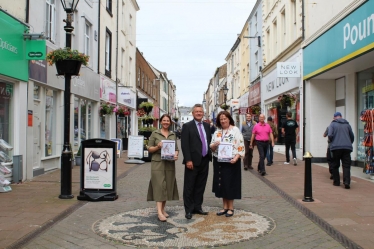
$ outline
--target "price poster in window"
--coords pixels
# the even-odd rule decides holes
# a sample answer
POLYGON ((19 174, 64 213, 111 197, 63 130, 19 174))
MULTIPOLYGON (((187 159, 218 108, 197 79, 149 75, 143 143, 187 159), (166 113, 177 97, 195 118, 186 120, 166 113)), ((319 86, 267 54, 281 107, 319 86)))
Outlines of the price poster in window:
POLYGON ((130 135, 128 139, 128 157, 130 158, 134 157, 135 158, 142 158, 143 156, 144 140, 144 136, 136 136, 130 135))
POLYGON ((219 144, 218 151, 218 162, 230 162, 233 157, 232 156, 233 144, 231 143, 222 142, 219 144))

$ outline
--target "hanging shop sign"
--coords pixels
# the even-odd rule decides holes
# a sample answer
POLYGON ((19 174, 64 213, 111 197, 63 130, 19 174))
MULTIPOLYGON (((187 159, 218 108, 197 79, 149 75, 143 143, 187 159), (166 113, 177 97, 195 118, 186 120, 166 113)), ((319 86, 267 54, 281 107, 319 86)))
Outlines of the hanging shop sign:
POLYGON ((301 76, 300 67, 301 69, 300 62, 278 62, 277 65, 277 77, 279 78, 283 78, 287 77, 288 78, 297 78, 301 76))
POLYGON ((249 92, 249 97, 248 102, 250 107, 251 106, 257 104, 261 102, 261 82, 257 82, 257 83, 250 87, 249 92))
POLYGON ((29 60, 45 60, 46 58, 46 41, 44 40, 26 40, 26 59, 29 60))
POLYGON ((116 86, 115 82, 102 75, 100 75, 100 99, 102 99, 102 100, 116 104, 116 86))
POLYGON ((46 60, 30 60, 29 63, 29 78, 36 81, 43 83, 47 83, 47 64, 46 60))
POLYGON ((374 1, 370 0, 363 4, 311 43, 304 49, 303 72, 303 76, 304 80, 308 79, 329 70, 354 58, 364 54, 374 49, 374 1))
POLYGON ((118 87, 118 103, 125 105, 133 109, 136 109, 136 93, 133 92, 130 88, 118 87))
POLYGON ((240 104, 239 99, 231 99, 231 103, 230 104, 232 108, 232 110, 234 110, 238 109, 240 104))
POLYGON ((23 35, 28 28, 28 27, 23 24, 19 21, 10 16, 0 9, 0 59, 0 73, 7 76, 24 81, 28 81, 28 62, 25 58, 25 42, 23 38, 23 35))

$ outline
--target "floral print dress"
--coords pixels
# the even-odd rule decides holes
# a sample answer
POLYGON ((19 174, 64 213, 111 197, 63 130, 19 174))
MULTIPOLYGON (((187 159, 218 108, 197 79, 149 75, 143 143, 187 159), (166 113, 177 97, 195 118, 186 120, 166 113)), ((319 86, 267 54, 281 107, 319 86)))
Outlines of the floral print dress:
POLYGON ((235 127, 231 127, 228 131, 220 129, 216 130, 212 138, 211 145, 217 141, 232 143, 233 149, 232 151, 233 157, 238 154, 242 157, 238 159, 236 163, 232 164, 229 162, 218 162, 217 159, 218 156, 217 151, 213 152, 213 170, 214 170, 212 191, 214 192, 216 197, 220 198, 224 198, 230 200, 237 199, 241 199, 241 158, 245 155, 244 144, 244 140, 239 128, 235 127))

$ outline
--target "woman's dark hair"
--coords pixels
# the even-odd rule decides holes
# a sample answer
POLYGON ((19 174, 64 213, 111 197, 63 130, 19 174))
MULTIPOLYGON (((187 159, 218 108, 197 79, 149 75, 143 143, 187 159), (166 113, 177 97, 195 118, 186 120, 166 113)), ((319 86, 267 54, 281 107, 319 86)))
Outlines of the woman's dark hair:
POLYGON ((216 125, 218 128, 222 128, 220 121, 220 116, 222 115, 226 116, 229 120, 230 121, 230 125, 234 126, 235 125, 234 121, 229 112, 225 111, 222 111, 218 113, 216 120, 216 125))
POLYGON ((168 118, 170 122, 170 126, 169 127, 172 125, 172 121, 170 115, 168 114, 163 114, 160 119, 160 124, 165 116, 166 117, 168 118))

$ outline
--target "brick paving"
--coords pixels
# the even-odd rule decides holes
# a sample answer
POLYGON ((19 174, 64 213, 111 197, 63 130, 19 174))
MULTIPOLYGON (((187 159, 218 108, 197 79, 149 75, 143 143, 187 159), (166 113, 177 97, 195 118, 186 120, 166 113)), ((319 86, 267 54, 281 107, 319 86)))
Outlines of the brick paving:
MULTIPOLYGON (((326 168, 313 165, 313 203, 305 203, 301 201, 304 193, 304 162, 300 161, 298 166, 283 165, 284 155, 275 153, 273 166, 266 167, 268 175, 263 178, 254 171, 242 171, 242 200, 235 200, 235 208, 270 218, 275 222, 275 229, 262 237, 227 245, 224 248, 345 248, 340 242, 349 241, 352 248, 357 244, 364 248, 372 248, 374 227, 374 212, 371 206, 374 200, 374 195, 370 189, 374 186, 372 182, 353 177, 350 191, 340 187, 333 187, 326 168), (307 219, 307 216, 320 218, 320 220, 307 219)), ((133 248, 134 246, 108 240, 94 231, 94 224, 102 220, 115 215, 140 209, 154 208, 155 203, 145 201, 150 175, 150 163, 139 165, 127 165, 122 162, 126 159, 125 154, 118 162, 118 179, 117 192, 120 198, 113 202, 89 202, 58 199, 60 188, 58 171, 38 177, 34 181, 12 186, 14 191, 0 195, 3 210, 0 214, 0 248, 133 248)), ((204 202, 205 206, 219 209, 222 201, 214 197, 211 192, 212 172, 211 167, 204 202)), ((180 196, 182 192, 184 169, 180 159, 177 163, 177 179, 180 196)), ((77 195, 79 187, 79 167, 73 169, 73 195, 77 195)), ((183 200, 167 202, 167 206, 183 206, 183 200)), ((158 225, 155 215, 147 217, 158 225)), ((256 150, 254 161, 255 165, 258 157, 256 150)), ((214 211, 209 214, 215 216, 214 211)))

